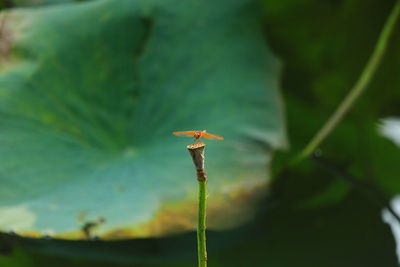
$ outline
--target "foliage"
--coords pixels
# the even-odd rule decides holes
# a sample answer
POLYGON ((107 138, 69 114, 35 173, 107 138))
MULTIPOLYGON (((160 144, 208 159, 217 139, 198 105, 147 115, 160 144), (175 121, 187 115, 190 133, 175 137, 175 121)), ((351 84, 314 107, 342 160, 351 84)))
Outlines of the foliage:
POLYGON ((4 56, 0 81, 2 96, 0 103, 0 153, 2 157, 0 165, 1 180, 0 197, 0 215, 7 216, 0 224, 2 230, 13 230, 23 235, 42 235, 46 232, 65 238, 86 238, 82 230, 87 225, 104 219, 95 234, 105 238, 118 238, 158 236, 193 229, 195 225, 196 180, 184 145, 191 141, 171 136, 173 130, 207 129, 216 133, 223 133, 227 141, 220 144, 210 145, 209 154, 210 191, 215 201, 211 202, 209 229, 218 229, 236 225, 252 215, 251 192, 257 191, 267 183, 268 176, 265 171, 272 149, 281 147, 285 144, 283 121, 277 89, 279 63, 264 44, 261 25, 254 15, 257 6, 253 1, 241 0, 232 1, 222 9, 215 9, 208 1, 118 1, 100 0, 87 2, 11 10, 5 14, 5 31, 9 37, 9 53, 4 56), (229 208, 231 201, 237 202, 235 209, 229 208))
MULTIPOLYGON (((379 119, 399 114, 400 80, 397 69, 400 63, 400 56, 396 51, 400 44, 400 35, 393 36, 390 47, 372 84, 339 126, 321 147, 323 158, 327 159, 356 179, 358 183, 351 183, 338 174, 337 169, 328 168, 315 161, 308 160, 294 166, 289 164, 326 120, 354 83, 370 54, 377 37, 394 1, 381 2, 372 0, 328 1, 304 0, 295 2, 287 0, 264 0, 264 21, 268 43, 282 60, 284 67, 281 80, 287 119, 290 150, 277 154, 274 158, 274 179, 269 196, 262 204, 255 220, 241 227, 221 232, 210 231, 208 235, 210 266, 269 266, 284 267, 299 266, 354 267, 397 266, 394 241, 390 229, 382 222, 381 212, 387 203, 381 202, 399 192, 398 169, 399 149, 379 135, 376 130, 379 119)), ((195 261, 195 233, 187 233, 164 238, 135 239, 115 242, 93 241, 82 241, 74 243, 59 240, 21 239, 17 242, 35 262, 32 266, 43 266, 58 257, 69 260, 79 258, 73 266, 86 266, 112 262, 118 266, 135 263, 157 266, 192 266, 195 261)), ((237 39, 246 43, 246 37, 238 30, 237 39)), ((238 25, 247 21, 236 17, 238 25)), ((20 258, 25 261, 26 254, 20 253, 20 258)), ((244 112, 244 108, 235 106, 239 112, 244 112)))

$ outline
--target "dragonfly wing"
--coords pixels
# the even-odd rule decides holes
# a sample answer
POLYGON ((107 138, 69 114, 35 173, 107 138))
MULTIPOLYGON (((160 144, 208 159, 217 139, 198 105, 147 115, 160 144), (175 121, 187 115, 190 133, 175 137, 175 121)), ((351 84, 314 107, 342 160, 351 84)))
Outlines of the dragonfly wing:
POLYGON ((225 139, 221 136, 207 133, 203 133, 202 136, 208 139, 215 140, 223 140, 225 139))
POLYGON ((177 131, 172 133, 175 134, 173 135, 179 136, 194 137, 195 131, 177 131))

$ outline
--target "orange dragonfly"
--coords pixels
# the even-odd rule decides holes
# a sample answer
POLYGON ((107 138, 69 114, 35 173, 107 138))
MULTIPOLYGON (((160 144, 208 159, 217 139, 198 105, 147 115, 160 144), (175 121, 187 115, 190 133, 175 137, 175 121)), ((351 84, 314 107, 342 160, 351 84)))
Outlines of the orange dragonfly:
POLYGON ((204 131, 179 131, 173 132, 174 135, 179 136, 194 137, 196 141, 199 141, 201 137, 202 137, 213 140, 223 140, 225 139, 221 136, 212 134, 206 132, 206 130, 202 130, 204 131))

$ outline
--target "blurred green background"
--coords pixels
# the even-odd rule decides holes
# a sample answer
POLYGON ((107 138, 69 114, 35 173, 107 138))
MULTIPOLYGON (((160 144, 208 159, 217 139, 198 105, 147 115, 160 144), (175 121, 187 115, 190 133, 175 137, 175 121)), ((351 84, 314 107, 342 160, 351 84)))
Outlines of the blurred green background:
POLYGON ((397 266, 396 245, 391 228, 382 220, 382 212, 400 190, 400 148, 379 134, 380 119, 400 115, 399 33, 395 30, 381 65, 367 90, 319 150, 320 158, 305 160, 295 165, 289 164, 329 117, 357 79, 373 49, 385 21, 396 1, 350 0, 289 0, 181 1, 103 1, 9 0, 1 2, 0 76, 1 94, 0 148, 1 215, 0 266, 196 266, 196 243, 193 228, 193 200, 196 196, 195 181, 188 180, 193 173, 184 146, 190 141, 168 135, 174 130, 206 129, 227 139, 223 142, 208 144, 207 160, 210 183, 211 226, 208 234, 209 266, 270 266, 275 267, 397 266), (102 214, 108 220, 95 232, 102 238, 129 238, 124 240, 85 239, 79 228, 85 223, 95 221, 102 214), (82 210, 91 211, 79 224, 69 218, 82 210), (159 202, 166 203, 166 219, 156 216, 159 202), (37 217, 35 224, 29 222, 25 206, 37 217), (53 233, 72 240, 52 238, 53 233), (19 229, 29 238, 16 235, 19 229), (59 210, 52 209, 52 203, 58 203, 59 210), (259 187, 267 188, 267 194, 260 192, 259 187), (54 231, 44 231, 54 225, 54 231))

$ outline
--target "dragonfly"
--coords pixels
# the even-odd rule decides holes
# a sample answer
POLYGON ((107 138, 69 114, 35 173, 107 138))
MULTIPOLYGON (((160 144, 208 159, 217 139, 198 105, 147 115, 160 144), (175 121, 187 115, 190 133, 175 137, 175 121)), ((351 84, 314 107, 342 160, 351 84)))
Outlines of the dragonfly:
POLYGON ((223 140, 225 139, 221 136, 212 134, 206 132, 206 130, 202 130, 204 131, 177 131, 173 132, 174 135, 179 136, 194 137, 197 142, 199 141, 201 137, 203 137, 212 140, 223 140))

